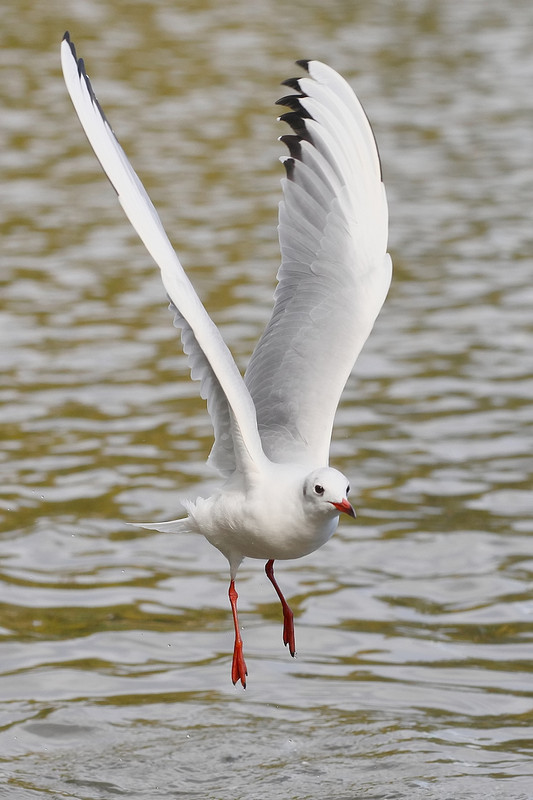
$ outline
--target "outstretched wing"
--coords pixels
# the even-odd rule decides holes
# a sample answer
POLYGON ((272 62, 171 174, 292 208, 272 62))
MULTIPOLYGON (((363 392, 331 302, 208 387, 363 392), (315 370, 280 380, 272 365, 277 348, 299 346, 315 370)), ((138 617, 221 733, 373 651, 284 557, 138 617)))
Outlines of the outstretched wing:
POLYGON ((202 380, 202 395, 208 399, 208 407, 214 426, 217 446, 213 460, 214 465, 224 474, 230 474, 238 466, 243 467, 244 463, 259 465, 264 456, 258 432, 255 411, 252 400, 233 358, 215 325, 210 318, 185 273, 164 230, 159 217, 145 190, 113 132, 97 100, 85 71, 83 60, 77 58, 74 46, 66 32, 61 47, 61 60, 66 85, 79 119, 99 162, 114 188, 125 213, 151 255, 160 268, 164 286, 176 314, 176 324, 182 328, 182 340, 192 368, 193 377, 202 380))
POLYGON ((387 250, 388 212, 378 152, 371 127, 360 104, 347 82, 331 68, 318 61, 298 62, 310 76, 284 82, 297 93, 277 101, 291 110, 279 118, 290 125, 294 134, 281 136, 291 155, 283 159, 287 174, 282 183, 284 195, 279 214, 279 235, 282 259, 272 316, 254 352, 244 378, 255 405, 264 452, 274 461, 295 461, 327 465, 334 416, 342 390, 383 303, 390 285, 392 266, 387 250))

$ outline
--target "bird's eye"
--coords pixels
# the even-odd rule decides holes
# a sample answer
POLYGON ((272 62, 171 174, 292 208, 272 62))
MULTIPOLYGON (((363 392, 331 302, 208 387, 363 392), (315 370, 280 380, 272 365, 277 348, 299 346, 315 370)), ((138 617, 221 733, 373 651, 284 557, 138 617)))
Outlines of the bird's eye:
POLYGON ((348 485, 347 488, 346 493, 346 495, 347 497, 350 492, 350 485, 348 485))
POLYGON ((324 493, 324 487, 319 484, 316 484, 314 487, 314 492, 318 495, 323 495, 324 493))

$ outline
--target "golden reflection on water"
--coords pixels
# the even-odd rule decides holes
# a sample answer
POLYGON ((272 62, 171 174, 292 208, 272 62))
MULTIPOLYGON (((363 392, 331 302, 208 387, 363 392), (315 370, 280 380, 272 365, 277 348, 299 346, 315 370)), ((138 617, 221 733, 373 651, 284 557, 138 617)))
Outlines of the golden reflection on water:
POLYGON ((405 2, 254 3, 80 3, 72 7, 7 2, 2 27, 2 251, 2 560, 2 750, 7 783, 23 800, 38 795, 225 798, 276 797, 481 797, 530 796, 531 574, 531 260, 529 206, 529 89, 533 72, 526 4, 405 2), (214 480, 205 467, 212 432, 196 385, 190 381, 156 270, 130 230, 82 135, 60 78, 57 46, 69 27, 107 113, 147 187, 194 283, 243 368, 268 315, 279 256, 275 234, 282 132, 273 104, 297 57, 322 57, 347 75, 364 101, 380 144, 390 204, 395 278, 389 299, 342 400, 333 448, 334 463, 351 476, 358 523, 343 527, 327 547, 305 560, 280 565, 279 577, 296 613, 298 658, 290 661, 281 643, 279 608, 258 564, 246 564, 240 580, 244 634, 251 675, 246 694, 233 691, 228 678, 231 629, 224 560, 205 541, 142 533, 124 522, 176 515, 179 500, 214 480))

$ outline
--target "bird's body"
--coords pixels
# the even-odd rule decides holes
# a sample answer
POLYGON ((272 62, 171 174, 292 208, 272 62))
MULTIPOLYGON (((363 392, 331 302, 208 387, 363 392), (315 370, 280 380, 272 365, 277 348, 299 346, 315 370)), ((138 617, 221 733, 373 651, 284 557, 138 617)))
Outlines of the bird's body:
POLYGON ((296 93, 278 101, 291 109, 280 118, 291 126, 293 133, 280 138, 289 148, 280 210, 279 233, 282 258, 272 316, 242 377, 229 351, 194 290, 170 244, 153 205, 109 126, 67 33, 62 44, 62 65, 67 87, 86 134, 127 215, 159 267, 194 378, 201 381, 201 395, 206 398, 216 437, 209 460, 226 480, 211 496, 185 502, 186 518, 142 526, 167 532, 198 532, 225 555, 230 565, 230 598, 235 628, 232 679, 246 685, 246 670, 238 621, 235 576, 243 557, 266 559, 266 573, 282 603, 284 619, 283 642, 295 653, 293 615, 274 577, 273 560, 299 558, 321 547, 334 533, 341 513, 356 516, 348 500, 349 486, 346 477, 328 465, 332 426, 340 394, 386 296, 391 278, 391 261, 386 251, 388 216, 378 152, 368 120, 353 91, 339 75, 320 61, 298 62, 310 76, 284 82, 296 93))
POLYGON ((295 559, 308 554, 322 546, 333 534, 337 526, 339 513, 337 508, 329 503, 317 512, 313 487, 328 477, 333 484, 339 484, 334 498, 346 496, 347 480, 341 473, 331 468, 323 468, 312 473, 315 478, 309 487, 310 495, 303 491, 309 472, 307 465, 277 464, 266 462, 265 468, 245 482, 238 471, 217 491, 207 498, 199 498, 194 502, 186 501, 187 518, 164 523, 147 523, 143 526, 159 530, 198 532, 225 555, 231 566, 232 578, 244 557, 268 560, 295 559))

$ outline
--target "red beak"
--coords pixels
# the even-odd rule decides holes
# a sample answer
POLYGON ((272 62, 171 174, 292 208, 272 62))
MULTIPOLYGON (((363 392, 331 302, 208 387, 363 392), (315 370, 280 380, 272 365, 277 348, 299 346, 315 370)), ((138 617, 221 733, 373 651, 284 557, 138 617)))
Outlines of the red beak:
POLYGON ((346 498, 341 503, 337 503, 333 502, 332 505, 340 511, 345 513, 351 517, 356 519, 356 514, 354 508, 346 498))

